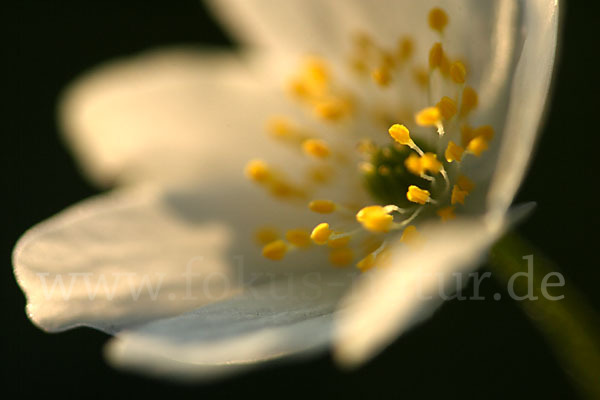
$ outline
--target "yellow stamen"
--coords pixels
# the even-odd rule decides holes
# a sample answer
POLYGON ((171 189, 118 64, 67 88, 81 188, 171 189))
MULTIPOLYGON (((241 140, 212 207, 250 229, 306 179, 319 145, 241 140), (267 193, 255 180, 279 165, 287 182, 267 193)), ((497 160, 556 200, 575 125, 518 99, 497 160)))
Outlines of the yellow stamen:
POLYGON ((476 91, 468 86, 463 89, 462 97, 460 115, 465 116, 472 110, 477 107, 478 103, 478 96, 476 91))
POLYGON ((267 227, 263 227, 256 230, 255 235, 255 239, 257 243, 263 246, 275 241, 279 238, 279 232, 275 228, 267 227))
POLYGON ((439 68, 440 69, 440 73, 445 77, 449 76, 450 70, 450 61, 445 52, 442 56, 439 68))
POLYGON ((450 141, 445 152, 445 157, 448 162, 452 162, 455 161, 460 162, 462 158, 464 152, 464 148, 455 144, 453 141, 450 141))
POLYGON ((295 246, 300 247, 308 247, 311 243, 310 232, 304 229, 293 229, 286 232, 286 240, 295 246))
POLYGON ((421 189, 414 185, 410 185, 407 192, 406 196, 409 201, 423 205, 430 201, 430 192, 426 190, 421 189))
POLYGON ((329 254, 329 260, 332 265, 338 267, 345 267, 351 264, 354 258, 354 255, 352 249, 347 247, 337 248, 332 250, 329 254))
POLYGON ((437 42, 438 43, 434 43, 434 44, 430 50, 429 55, 429 66, 431 70, 432 70, 440 66, 441 66, 444 55, 443 49, 441 43, 437 42))
POLYGON ((342 100, 336 99, 331 99, 318 102, 315 106, 314 110, 317 116, 325 120, 334 122, 339 120, 345 115, 348 108, 346 104, 342 100))
POLYGON ((307 139, 302 143, 302 147, 305 153, 314 157, 319 158, 325 158, 330 155, 330 151, 328 145, 323 141, 319 139, 307 139))
POLYGON ((440 110, 436 107, 428 107, 416 113, 415 119, 416 123, 421 126, 438 126, 440 122, 441 116, 440 110))
POLYGON ((411 244, 415 244, 420 241, 421 237, 417 229, 414 225, 408 225, 404 230, 401 236, 400 241, 404 243, 411 244))
POLYGON ((406 37, 399 40, 397 53, 398 59, 402 62, 406 61, 410 59, 414 51, 414 42, 410 37, 406 37))
POLYGON ((261 160, 251 160, 246 166, 245 171, 245 175, 251 180, 258 182, 266 182, 270 178, 271 174, 267 164, 261 160))
POLYGON ((270 118, 267 124, 267 129, 269 133, 275 137, 280 138, 284 138, 282 139, 288 138, 293 135, 292 125, 288 118, 275 116, 275 117, 270 118))
POLYGON ((391 74, 389 68, 385 67, 381 67, 372 71, 372 77, 375 82, 380 86, 385 87, 389 86, 389 85, 391 81, 391 74))
POLYGON ((414 143, 410 136, 410 132, 406 126, 399 124, 395 124, 390 127, 388 131, 391 137, 397 142, 403 145, 411 146, 415 144, 414 143))
POLYGON ((493 139, 494 135, 494 130, 492 126, 488 125, 482 125, 484 126, 477 127, 473 132, 473 136, 476 137, 482 137, 488 142, 489 142, 493 139))
POLYGON ((469 193, 474 189, 475 185, 476 184, 467 177, 463 175, 460 175, 457 180, 457 184, 460 189, 469 193))
POLYGON ((314 200, 310 202, 308 206, 311 211, 323 214, 326 214, 334 212, 336 208, 336 204, 332 201, 328 200, 314 200))
POLYGON ((444 119, 447 120, 451 119, 457 112, 457 107, 456 102, 452 99, 446 96, 444 96, 436 105, 444 119))
POLYGON ((405 166, 409 172, 410 172, 416 175, 421 176, 425 171, 424 165, 423 165, 421 157, 415 154, 411 154, 410 156, 405 159, 405 166))
POLYGON ((476 136, 473 129, 470 125, 466 124, 465 124, 461 126, 461 142, 463 147, 464 147, 468 146, 469 142, 476 136))
POLYGON ((421 163, 423 168, 428 171, 434 174, 436 174, 440 172, 442 168, 443 167, 441 162, 437 160, 437 155, 433 153, 425 153, 421 158, 421 163))
POLYGON ((319 245, 323 245, 327 244, 329 238, 332 233, 329 227, 329 224, 325 223, 321 223, 315 227, 312 231, 310 236, 313 242, 319 245))
POLYGON ((371 253, 370 253, 356 264, 359 269, 363 272, 367 271, 371 269, 375 266, 376 258, 376 256, 371 253))
POLYGON ((262 254, 265 258, 272 260, 279 260, 283 259, 288 249, 287 244, 282 240, 277 240, 270 243, 263 247, 262 254))
MULTIPOLYGON (((332 238, 331 236, 327 243, 328 246, 332 248, 339 248, 347 246, 351 238, 350 234, 345 236, 336 237, 332 238)), ((340 232, 334 232, 333 236, 340 234, 340 232)))
POLYGON ((487 141, 481 136, 479 136, 470 141, 467 150, 476 156, 480 156, 483 152, 487 150, 489 146, 488 145, 487 141))
POLYGON ((468 194, 468 192, 461 189, 458 185, 454 185, 451 196, 451 204, 454 205, 457 203, 464 204, 465 199, 468 194))
POLYGON ((448 17, 446 13, 443 9, 439 8, 433 8, 429 13, 428 17, 428 21, 430 28, 439 32, 442 33, 445 27, 448 23, 448 17))
POLYGON ((452 80, 456 83, 461 84, 465 83, 466 77, 466 69, 465 65, 461 62, 457 61, 451 64, 450 68, 449 73, 452 80))
POLYGON ((441 218, 442 222, 445 222, 453 219, 457 217, 456 216, 454 212, 454 208, 453 206, 449 206, 437 210, 437 215, 441 218))
POLYGON ((389 213, 390 211, 381 206, 375 205, 373 206, 368 206, 361 209, 356 215, 356 220, 366 229, 375 233, 384 233, 389 232, 393 225, 393 217, 389 213))

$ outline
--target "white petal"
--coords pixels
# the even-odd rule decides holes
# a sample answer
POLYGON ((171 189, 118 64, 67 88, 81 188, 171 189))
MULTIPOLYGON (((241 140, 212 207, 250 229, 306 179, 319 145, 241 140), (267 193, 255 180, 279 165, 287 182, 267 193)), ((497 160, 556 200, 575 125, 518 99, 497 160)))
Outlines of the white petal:
POLYGON ((147 188, 111 193, 87 200, 62 212, 28 231, 19 241, 15 249, 13 259, 16 277, 28 300, 27 310, 31 319, 45 330, 56 331, 82 325, 112 332, 156 318, 174 315, 234 294, 242 284, 253 283, 257 273, 292 273, 296 267, 309 272, 315 264, 313 258, 321 255, 297 252, 279 263, 269 261, 260 256, 260 247, 253 244, 253 231, 261 225, 302 226, 305 217, 302 212, 292 212, 284 206, 277 207, 250 185, 232 185, 225 181, 193 190, 163 192, 147 188))
POLYGON ((179 379, 209 378, 238 371, 255 363, 267 361, 286 356, 301 354, 321 349, 330 343, 331 324, 335 307, 344 290, 349 285, 348 276, 330 275, 325 271, 310 274, 290 275, 281 279, 274 279, 247 291, 235 298, 215 303, 177 317, 157 321, 133 330, 120 333, 108 344, 107 355, 111 362, 121 367, 179 379))
MULTIPOLYGON (((493 229, 481 219, 460 221, 444 224, 432 224, 422 230, 424 242, 420 247, 399 246, 390 257, 389 267, 373 271, 360 281, 344 300, 335 325, 335 355, 339 362, 346 365, 355 365, 371 358, 399 334, 405 331, 415 323, 429 316, 442 300, 444 294, 451 295, 456 289, 458 276, 472 268, 481 260, 483 253, 496 239, 502 231, 493 229)), ((462 284, 467 281, 462 276, 462 284)))
POLYGON ((522 180, 532 154, 543 113, 548 101, 553 68, 556 55, 556 49, 559 24, 559 9, 557 0, 523 1, 524 13, 523 27, 525 38, 510 91, 509 103, 495 175, 493 177, 488 197, 488 209, 499 218, 507 211, 522 180))
POLYGON ((259 84, 237 58, 230 54, 176 49, 145 54, 123 61, 114 62, 101 67, 77 81, 65 93, 60 109, 67 142, 72 146, 85 172, 101 184, 144 179, 164 179, 188 175, 199 181, 213 173, 218 164, 222 175, 227 172, 236 173, 251 154, 261 147, 259 134, 271 102, 268 88, 259 84), (225 148, 230 159, 240 160, 232 164, 222 162, 225 148), (250 127, 255 130, 253 135, 246 134, 250 127))

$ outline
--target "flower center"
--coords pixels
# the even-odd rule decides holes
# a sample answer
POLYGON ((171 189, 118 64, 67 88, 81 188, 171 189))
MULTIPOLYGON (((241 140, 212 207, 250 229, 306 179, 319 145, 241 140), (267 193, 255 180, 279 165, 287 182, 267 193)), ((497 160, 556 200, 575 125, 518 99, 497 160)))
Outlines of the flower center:
MULTIPOLYGON (((304 182, 294 182, 279 169, 262 160, 252 160, 246 167, 246 177, 264 187, 272 195, 282 200, 308 206, 309 211, 323 215, 323 221, 312 227, 294 228, 281 235, 271 227, 257 230, 257 240, 263 247, 263 255, 270 260, 282 260, 289 251, 308 249, 314 245, 329 247, 329 262, 335 266, 347 266, 355 262, 358 268, 364 271, 383 264, 390 242, 395 239, 408 245, 417 244, 421 241, 416 225, 423 219, 436 215, 442 222, 454 218, 476 185, 460 171, 464 157, 478 157, 487 150, 494 134, 493 127, 486 125, 474 128, 467 121, 478 102, 477 91, 466 85, 467 71, 465 63, 458 59, 453 61, 444 49, 442 42, 434 43, 429 51, 428 68, 419 67, 413 59, 415 44, 410 37, 399 38, 397 49, 390 51, 377 44, 366 34, 357 35, 349 65, 354 77, 351 85, 339 84, 326 62, 313 56, 290 81, 289 90, 293 98, 310 111, 313 117, 322 122, 327 134, 303 127, 285 117, 273 118, 267 127, 274 138, 291 147, 301 150, 310 162, 304 182), (339 198, 325 198, 318 196, 322 188, 335 188, 339 198), (424 109, 404 101, 419 97, 427 98, 424 109), (357 187, 362 187, 368 200, 358 203, 357 187), (431 99, 434 86, 446 94, 437 100, 431 99), (412 91, 418 95, 402 96, 412 91)), ((435 7, 428 14, 428 24, 442 39, 449 19, 445 11, 435 7)))

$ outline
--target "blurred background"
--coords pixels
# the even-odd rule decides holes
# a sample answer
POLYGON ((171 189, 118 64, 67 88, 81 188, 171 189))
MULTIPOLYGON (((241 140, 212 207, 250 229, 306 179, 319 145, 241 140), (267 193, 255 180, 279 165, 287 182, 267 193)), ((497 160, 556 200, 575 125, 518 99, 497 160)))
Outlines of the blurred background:
MULTIPOLYGON (((482 294, 488 301, 447 301, 433 318, 406 334, 375 360, 355 372, 338 371, 328 354, 303 362, 255 371, 225 382, 196 386, 179 386, 117 371, 106 365, 100 352, 108 336, 90 329, 79 329, 59 334, 46 334, 32 325, 24 313, 25 300, 11 273, 10 253, 15 242, 26 229, 70 205, 98 192, 83 179, 59 137, 54 110, 61 89, 77 76, 101 62, 158 46, 183 43, 195 45, 234 46, 228 37, 197 0, 170 2, 144 1, 20 1, 10 5, 3 3, 2 23, 7 43, 3 47, 3 60, 10 67, 2 93, 11 104, 4 111, 2 171, 4 204, 3 223, 2 316, 3 372, 17 393, 104 398, 124 392, 136 396, 250 396, 285 397, 289 395, 394 398, 407 397, 482 398, 577 398, 577 392, 546 341, 516 303, 506 297, 496 302, 491 295, 506 289, 490 280, 483 281, 482 294)), ((597 10, 592 10, 597 2, 565 1, 562 49, 548 117, 536 155, 517 201, 538 201, 536 211, 518 230, 559 265, 569 288, 577 290, 595 310, 600 310, 600 270, 597 247, 599 222, 595 187, 599 184, 596 150, 600 151, 597 128, 598 92, 597 10)))

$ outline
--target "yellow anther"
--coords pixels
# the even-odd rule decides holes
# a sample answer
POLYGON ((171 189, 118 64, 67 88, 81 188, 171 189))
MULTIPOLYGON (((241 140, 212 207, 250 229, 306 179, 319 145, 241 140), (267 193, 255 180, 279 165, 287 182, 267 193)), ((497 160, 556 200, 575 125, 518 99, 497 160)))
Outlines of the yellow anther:
POLYGON ((441 117, 440 110, 436 107, 428 107, 416 113, 415 119, 416 123, 421 126, 435 126, 439 125, 441 117))
POLYGON ((446 149, 445 153, 445 157, 448 162, 458 161, 459 163, 461 160, 464 152, 464 148, 458 145, 457 145, 452 141, 450 141, 446 149))
POLYGON ((411 244, 415 244, 419 242, 421 238, 421 237, 417 229, 414 225, 408 225, 404 230, 401 236, 400 241, 404 243, 411 244))
POLYGON ((329 238, 332 233, 329 227, 329 224, 325 223, 321 223, 314 228, 311 233, 310 237, 313 241, 315 243, 319 245, 323 245, 327 244, 329 238))
POLYGON ((449 76, 450 71, 450 66, 451 64, 449 59, 446 55, 445 53, 444 53, 440 62, 440 67, 439 65, 440 73, 445 77, 449 76))
POLYGON ((251 180, 258 182, 266 182, 270 178, 271 174, 268 165, 264 161, 260 160, 251 160, 246 166, 245 171, 245 175, 251 180))
POLYGON ((256 230, 255 235, 255 239, 257 243, 263 246, 275 241, 279 238, 279 232, 275 228, 267 227, 263 227, 256 230))
MULTIPOLYGON (((348 244, 351 238, 351 236, 347 235, 343 236, 334 238, 330 238, 327 243, 328 246, 332 248, 337 248, 346 247, 348 244)), ((338 234, 340 234, 340 232, 334 232, 334 236, 338 234)))
POLYGON ((284 198, 291 197, 296 195, 300 196, 303 194, 298 190, 297 190, 291 185, 286 182, 281 180, 276 181, 272 182, 269 188, 271 194, 275 196, 280 198, 284 198))
POLYGON ((314 200, 310 202, 308 206, 311 211, 323 214, 326 214, 334 212, 336 208, 336 204, 332 201, 328 200, 314 200))
POLYGON ((407 192, 406 196, 409 201, 423 205, 430 201, 430 192, 426 190, 421 189, 417 186, 413 185, 410 185, 407 192))
POLYGON ((325 120, 332 121, 337 121, 341 119, 346 113, 348 109, 347 105, 341 100, 337 99, 331 99, 318 102, 315 106, 314 110, 317 116, 325 120))
POLYGON ((392 77, 389 68, 385 67, 379 67, 381 68, 377 68, 372 71, 372 77, 375 82, 379 85, 383 87, 385 87, 389 86, 392 77))
POLYGON ((295 246, 300 247, 308 247, 311 243, 310 232, 304 229, 293 229, 286 232, 286 240, 295 246))
POLYGON ((441 66, 443 57, 444 57, 444 52, 441 43, 437 42, 431 47, 429 54, 429 66, 431 70, 432 70, 440 66, 441 66))
POLYGON ((478 136, 470 141, 468 146, 467 149, 468 151, 476 156, 480 156, 483 152, 487 150, 489 146, 488 145, 487 141, 482 136, 478 136))
POLYGON ((418 86, 422 88, 426 88, 429 84, 429 76, 427 70, 424 68, 418 68, 420 67, 413 69, 413 75, 414 79, 418 86))
POLYGON ((449 70, 450 76, 452 80, 456 83, 461 84, 465 83, 466 77, 466 68, 464 64, 460 61, 455 61, 457 62, 452 63, 449 70))
POLYGON ((409 37, 405 37, 400 39, 398 43, 397 55, 399 60, 402 62, 406 61, 410 59, 414 51, 414 44, 413 40, 409 37))
POLYGON ((462 96, 460 115, 465 116, 472 110, 477 107, 478 103, 478 96, 476 91, 468 86, 463 89, 462 96))
POLYGON ((276 137, 281 138, 288 138, 293 135, 293 131, 291 122, 287 118, 283 117, 276 117, 269 118, 267 125, 267 129, 269 133, 276 137))
POLYGON ((362 272, 365 272, 371 269, 375 266, 376 260, 376 256, 375 256, 371 253, 359 261, 356 265, 362 272))
POLYGON ((262 254, 265 258, 272 260, 279 260, 283 259, 288 249, 288 245, 282 240, 277 240, 270 243, 263 247, 262 254))
POLYGON ((356 215, 356 220, 366 229, 372 232, 379 233, 384 233, 389 232, 393 225, 393 216, 388 213, 390 212, 381 206, 375 205, 373 206, 368 206, 361 209, 356 215))
POLYGON ((467 177, 463 175, 460 175, 457 180, 457 184, 460 189, 469 193, 474 189, 475 185, 476 184, 467 177))
POLYGON ((442 33, 445 27, 448 23, 448 17, 446 13, 443 9, 439 8, 434 8, 429 12, 428 19, 430 28, 439 32, 442 33))
POLYGON ((451 204, 454 205, 458 203, 465 205, 464 204, 465 199, 469 192, 462 190, 457 184, 453 186, 453 188, 451 196, 451 204))
POLYGON ((461 142, 463 147, 467 147, 469 143, 475 136, 473 128, 469 125, 467 124, 463 124, 460 129, 461 131, 461 142))
POLYGON ((481 137, 487 141, 488 142, 490 142, 493 138, 495 133, 493 127, 489 125, 482 125, 484 126, 477 127, 473 132, 473 136, 476 137, 481 137))
POLYGON ((410 136, 410 132, 406 126, 399 124, 395 124, 390 127, 388 131, 391 137, 397 142, 403 145, 411 146, 415 144, 414 143, 410 136))
POLYGON ((444 96, 436 105, 444 119, 447 120, 451 119, 457 112, 457 107, 456 102, 452 99, 446 96, 444 96))
POLYGON ((421 157, 415 154, 411 154, 410 156, 405 159, 405 166, 408 171, 416 175, 421 176, 425 171, 424 165, 423 165, 421 157))
POLYGON ((323 141, 319 139, 307 139, 302 143, 302 147, 305 153, 314 157, 319 158, 325 158, 330 155, 330 151, 328 145, 323 141))
POLYGON ((425 153, 421 158, 421 162, 423 169, 432 173, 435 174, 439 173, 443 167, 441 162, 437 159, 437 155, 433 153, 425 153))
POLYGON ((454 212, 455 207, 451 206, 441 208, 436 211, 437 215, 441 218, 442 222, 446 222, 446 221, 454 219, 456 216, 454 212))
POLYGON ((329 254, 329 260, 332 265, 336 267, 345 267, 351 264, 354 258, 354 255, 352 249, 347 247, 337 248, 332 250, 329 254))

